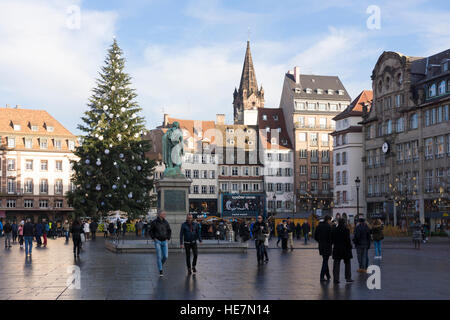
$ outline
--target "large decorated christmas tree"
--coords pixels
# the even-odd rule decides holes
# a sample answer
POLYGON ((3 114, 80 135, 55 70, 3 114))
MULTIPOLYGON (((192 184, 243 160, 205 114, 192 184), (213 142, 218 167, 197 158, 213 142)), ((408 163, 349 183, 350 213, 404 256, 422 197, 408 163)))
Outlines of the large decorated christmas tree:
POLYGON ((75 155, 79 157, 79 161, 73 163, 74 172, 72 179, 75 188, 68 193, 68 201, 73 207, 77 216, 84 216, 97 217, 106 214, 111 211, 120 210, 128 213, 131 218, 141 215, 146 215, 153 199, 149 193, 153 186, 152 176, 155 163, 145 158, 145 154, 150 148, 150 143, 142 138, 145 128, 144 119, 138 115, 141 110, 137 103, 135 90, 131 88, 131 77, 124 72, 125 59, 115 39, 109 50, 92 95, 88 104, 88 110, 82 118, 83 123, 77 127, 83 132, 80 146, 76 147, 75 155))

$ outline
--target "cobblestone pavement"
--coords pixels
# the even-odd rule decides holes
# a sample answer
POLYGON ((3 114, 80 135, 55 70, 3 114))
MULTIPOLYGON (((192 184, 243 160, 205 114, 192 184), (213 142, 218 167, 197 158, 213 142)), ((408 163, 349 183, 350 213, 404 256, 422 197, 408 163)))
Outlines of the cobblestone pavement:
MULTIPOLYGON (((180 251, 171 251, 165 269, 165 275, 162 279, 158 276, 154 254, 117 254, 107 251, 104 247, 104 240, 100 238, 85 244, 79 261, 74 261, 72 250, 72 243, 65 244, 63 239, 49 240, 48 248, 34 248, 32 259, 25 259, 25 252, 16 245, 9 249, 3 249, 3 238, 0 238, 0 299, 182 299, 450 299, 450 243, 435 243, 423 245, 422 250, 414 250, 409 243, 385 243, 382 261, 372 259, 373 249, 369 251, 370 263, 381 266, 381 290, 369 290, 366 285, 368 275, 356 273, 357 265, 356 259, 352 259, 352 272, 354 283, 346 284, 342 278, 340 284, 326 283, 322 284, 318 281, 321 262, 314 241, 306 246, 300 241, 296 241, 296 250, 286 252, 276 249, 269 249, 270 263, 258 267, 256 261, 256 252, 252 249, 246 253, 204 254, 199 256, 197 276, 188 276, 185 267, 185 255, 180 251), (69 275, 68 268, 74 265, 80 266, 81 275, 81 289, 71 289, 67 283, 69 275), (307 248, 312 250, 301 250, 307 248)), ((271 248, 277 246, 272 239, 271 248)), ((340 276, 343 277, 343 265, 340 276)))

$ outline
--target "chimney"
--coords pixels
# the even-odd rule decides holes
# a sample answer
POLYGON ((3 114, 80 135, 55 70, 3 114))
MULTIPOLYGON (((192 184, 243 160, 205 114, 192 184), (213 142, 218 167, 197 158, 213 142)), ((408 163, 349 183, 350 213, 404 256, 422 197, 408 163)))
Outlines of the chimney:
POLYGON ((225 123, 225 114, 216 114, 216 124, 219 125, 224 125, 225 123))
POLYGON ((294 76, 296 84, 300 84, 300 68, 297 66, 295 66, 294 69, 294 76))
POLYGON ((164 114, 164 118, 163 125, 165 127, 168 125, 169 121, 169 114, 164 114))

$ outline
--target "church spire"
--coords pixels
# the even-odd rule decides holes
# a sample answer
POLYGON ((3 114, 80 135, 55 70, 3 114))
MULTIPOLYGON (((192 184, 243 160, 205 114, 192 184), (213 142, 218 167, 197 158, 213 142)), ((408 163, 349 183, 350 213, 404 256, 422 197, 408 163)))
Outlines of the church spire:
POLYGON ((251 42, 247 41, 247 47, 245 57, 241 79, 240 83, 239 92, 243 92, 243 90, 247 90, 247 95, 249 95, 253 92, 258 92, 258 89, 256 77, 254 68, 250 49, 250 43, 251 42))

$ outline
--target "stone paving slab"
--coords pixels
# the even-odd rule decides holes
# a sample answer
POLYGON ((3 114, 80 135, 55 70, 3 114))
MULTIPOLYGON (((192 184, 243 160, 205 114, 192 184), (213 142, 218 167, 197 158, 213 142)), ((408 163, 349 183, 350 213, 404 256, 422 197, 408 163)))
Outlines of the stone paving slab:
MULTIPOLYGON (((366 282, 368 275, 356 273, 357 265, 356 259, 352 259, 352 271, 355 282, 347 285, 342 278, 339 285, 318 282, 321 260, 316 249, 317 245, 313 240, 305 247, 302 241, 295 241, 295 246, 299 248, 303 246, 309 250, 296 250, 285 252, 276 248, 276 239, 272 240, 269 252, 270 262, 262 266, 257 266, 254 245, 250 241, 248 253, 212 253, 199 255, 198 275, 187 275, 185 267, 185 256, 180 252, 171 252, 165 268, 165 276, 160 278, 156 269, 155 253, 115 254, 105 249, 104 239, 100 238, 84 244, 80 260, 75 261, 72 252, 72 243, 65 244, 63 239, 50 240, 47 249, 33 249, 32 259, 25 259, 24 251, 16 245, 9 249, 0 248, 0 300, 15 299, 81 300, 104 299, 120 300, 125 299, 147 300, 152 299, 262 299, 287 299, 291 300, 304 299, 450 299, 450 278, 448 274, 450 267, 450 245, 444 242, 423 245, 421 250, 415 250, 405 243, 396 243, 386 244, 383 249, 383 261, 374 260, 370 249, 370 263, 379 265, 381 269, 382 290, 367 290, 366 282), (67 283, 67 268, 75 265, 81 269, 81 289, 69 289, 67 283)), ((340 276, 343 277, 343 265, 340 276)))

